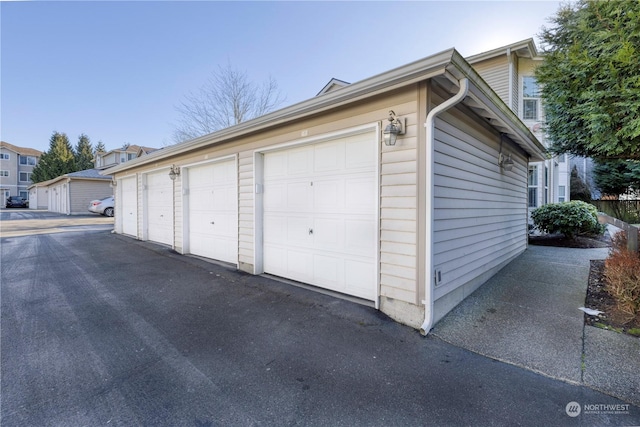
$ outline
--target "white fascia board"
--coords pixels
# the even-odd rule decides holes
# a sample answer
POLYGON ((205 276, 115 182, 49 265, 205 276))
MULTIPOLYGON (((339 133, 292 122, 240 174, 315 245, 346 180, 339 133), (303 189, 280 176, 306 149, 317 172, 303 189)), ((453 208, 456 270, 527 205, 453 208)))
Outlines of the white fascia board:
POLYGON ((471 64, 488 59, 505 55, 509 51, 514 51, 527 48, 532 58, 537 58, 539 54, 534 42, 533 38, 529 38, 485 52, 473 55, 466 58, 467 62, 471 64))

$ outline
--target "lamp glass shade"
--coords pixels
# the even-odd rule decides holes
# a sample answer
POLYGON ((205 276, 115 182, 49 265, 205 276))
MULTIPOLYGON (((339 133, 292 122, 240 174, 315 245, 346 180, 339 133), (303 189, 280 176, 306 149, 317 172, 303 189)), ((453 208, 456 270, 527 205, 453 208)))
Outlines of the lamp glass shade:
POLYGON ((396 144, 397 136, 399 132, 397 128, 394 124, 391 124, 387 125, 383 133, 383 134, 385 145, 389 146, 393 146, 396 144))

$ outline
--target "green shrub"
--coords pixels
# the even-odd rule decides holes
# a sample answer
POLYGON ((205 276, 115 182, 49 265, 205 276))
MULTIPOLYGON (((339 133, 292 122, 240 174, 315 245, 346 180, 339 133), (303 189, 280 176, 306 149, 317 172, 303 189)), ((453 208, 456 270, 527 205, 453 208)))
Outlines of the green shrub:
POLYGON ((550 233, 562 233, 568 238, 573 238, 577 235, 582 234, 602 234, 604 231, 604 226, 599 224, 597 216, 597 209, 592 205, 582 201, 572 201, 552 204, 547 204, 535 209, 530 213, 535 226, 542 231, 550 233))

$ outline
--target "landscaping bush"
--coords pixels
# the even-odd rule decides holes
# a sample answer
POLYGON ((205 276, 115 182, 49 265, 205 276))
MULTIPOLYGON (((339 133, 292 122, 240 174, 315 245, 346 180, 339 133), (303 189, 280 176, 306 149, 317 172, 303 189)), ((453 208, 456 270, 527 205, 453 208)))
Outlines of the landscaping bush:
POLYGON ((598 222, 597 209, 592 205, 582 201, 572 201, 552 204, 547 204, 533 210, 531 216, 535 226, 542 231, 550 233, 561 233, 570 239, 580 234, 603 234, 605 227, 598 222))
POLYGON ((606 280, 605 289, 616 302, 616 313, 621 323, 626 324, 632 323, 636 325, 640 325, 640 254, 631 252, 627 250, 627 243, 625 233, 617 233, 612 240, 612 250, 610 256, 606 259, 604 273, 606 280))

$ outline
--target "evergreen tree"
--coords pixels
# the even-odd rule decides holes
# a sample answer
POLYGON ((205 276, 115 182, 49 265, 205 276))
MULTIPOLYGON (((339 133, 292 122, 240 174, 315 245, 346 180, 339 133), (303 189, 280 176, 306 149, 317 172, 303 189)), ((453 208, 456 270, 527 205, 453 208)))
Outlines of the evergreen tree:
POLYGON ((584 157, 603 158, 640 159, 640 52, 640 0, 606 1, 581 0, 563 5, 551 21, 553 27, 544 29, 540 35, 545 53, 545 62, 535 69, 536 78, 543 88, 542 95, 545 107, 547 133, 554 142, 551 148, 555 153, 569 153, 584 157))
POLYGON ((76 171, 80 171, 94 168, 93 158, 94 158, 92 145, 88 136, 82 133, 79 137, 75 150, 75 167, 76 171))
POLYGON ((591 191, 589 187, 580 177, 577 169, 575 165, 571 171, 570 178, 570 200, 580 200, 586 202, 591 202, 591 191))
POLYGON ((624 194, 630 191, 636 191, 640 190, 640 162, 636 161, 614 160, 608 160, 606 161, 597 161, 594 170, 594 180, 596 185, 604 195, 618 197, 619 195, 624 194))
POLYGON ((64 133, 55 132, 51 135, 49 148, 41 157, 38 165, 34 167, 32 174, 32 182, 36 183, 46 181, 68 173, 76 171, 75 166, 75 154, 66 134, 64 133))
POLYGON ((98 153, 106 153, 106 148, 103 142, 101 141, 99 141, 94 150, 94 155, 98 153))

